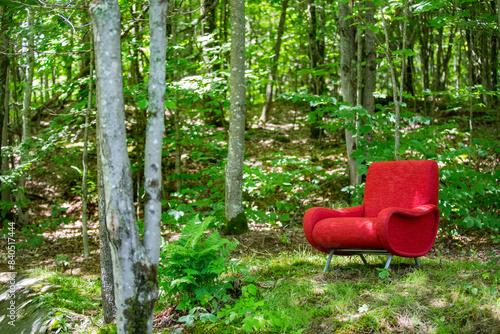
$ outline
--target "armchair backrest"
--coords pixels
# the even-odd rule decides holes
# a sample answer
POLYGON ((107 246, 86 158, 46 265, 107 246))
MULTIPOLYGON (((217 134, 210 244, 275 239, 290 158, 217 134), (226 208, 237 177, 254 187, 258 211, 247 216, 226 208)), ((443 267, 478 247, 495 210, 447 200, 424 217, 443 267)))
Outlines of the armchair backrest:
POLYGON ((439 177, 438 166, 436 162, 432 160, 407 160, 405 161, 393 161, 373 162, 369 167, 367 175, 363 204, 365 217, 377 217, 379 212, 388 207, 397 207, 409 209, 426 204, 438 204, 438 195, 439 177))

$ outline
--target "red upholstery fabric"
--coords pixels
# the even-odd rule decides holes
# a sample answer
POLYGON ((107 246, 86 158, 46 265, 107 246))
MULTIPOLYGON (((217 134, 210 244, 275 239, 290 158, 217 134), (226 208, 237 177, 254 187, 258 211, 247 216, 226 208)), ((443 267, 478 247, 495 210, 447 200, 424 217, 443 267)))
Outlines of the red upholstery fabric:
POLYGON ((356 217, 354 218, 329 218, 321 220, 315 225, 313 233, 313 239, 323 247, 328 249, 335 248, 376 249, 384 249, 378 239, 376 228, 378 222, 378 218, 372 218, 356 217))
POLYGON ((336 210, 318 207, 310 208, 306 213, 303 220, 303 225, 306 238, 311 245, 315 248, 328 254, 330 250, 322 246, 315 241, 312 234, 316 223, 321 220, 326 218, 343 217, 363 217, 363 206, 356 206, 349 208, 336 210))
POLYGON ((380 211, 388 207, 397 207, 410 209, 425 204, 438 204, 438 187, 439 179, 437 162, 430 160, 414 160, 410 161, 397 161, 375 162, 370 165, 367 175, 363 205, 365 209, 364 212, 365 217, 377 217, 380 211))
POLYGON ((377 234, 384 249, 395 255, 410 257, 419 257, 428 253, 434 243, 438 228, 439 218, 439 211, 436 205, 432 204, 428 204, 412 209, 392 208, 386 208, 379 213, 379 219, 377 227, 377 234))
POLYGON ((419 257, 428 253, 434 242, 439 224, 438 195, 439 176, 437 162, 429 160, 420 161, 405 161, 375 162, 370 165, 367 177, 363 205, 340 210, 335 210, 323 208, 312 208, 307 211, 304 218, 304 232, 309 243, 315 248, 327 254, 333 248, 384 249, 392 254, 407 257, 419 257))

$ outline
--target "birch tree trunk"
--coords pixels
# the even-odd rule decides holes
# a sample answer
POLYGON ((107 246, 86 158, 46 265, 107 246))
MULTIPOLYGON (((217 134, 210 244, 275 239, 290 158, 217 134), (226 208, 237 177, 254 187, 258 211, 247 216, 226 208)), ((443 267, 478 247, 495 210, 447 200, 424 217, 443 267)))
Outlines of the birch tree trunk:
MULTIPOLYGON (((106 206, 104 186, 102 171, 102 164, 101 160, 99 135, 100 121, 99 110, 96 117, 97 121, 96 131, 97 131, 96 139, 97 159, 97 174, 98 204, 99 226, 100 268, 101 266, 101 295, 103 312, 104 324, 109 324, 113 322, 116 316, 115 293, 114 289, 113 266, 112 257, 108 232, 106 228, 106 206)), ((100 94, 96 94, 97 98, 100 94)))
POLYGON ((150 7, 150 73, 148 85, 149 91, 149 109, 146 133, 145 164, 145 208, 144 212, 145 218, 145 229, 143 242, 149 261, 157 268, 160 254, 161 232, 160 226, 162 213, 161 200, 162 170, 161 165, 165 110, 165 93, 166 85, 165 81, 166 51, 167 45, 166 28, 167 0, 150 0, 150 7))
MULTIPOLYGON (((152 315, 158 294, 157 267, 149 260, 145 249, 140 241, 133 204, 133 186, 130 162, 128 155, 124 118, 123 83, 120 43, 120 10, 117 0, 95 0, 90 6, 93 23, 98 84, 98 109, 100 114, 99 135, 106 207, 106 226, 109 236, 112 256, 118 333, 152 333, 152 315)), ((155 54, 150 58, 156 58, 155 54)))
POLYGON ((246 218, 244 216, 242 200, 242 187, 244 155, 244 141, 246 114, 245 73, 245 0, 231 0, 230 5, 231 34, 230 89, 231 93, 230 100, 230 114, 229 137, 228 156, 225 171, 225 212, 227 223, 224 233, 242 233, 248 229, 246 218), (241 229, 234 227, 233 223, 241 225, 241 229))
MULTIPOLYGON (((28 27, 30 31, 30 35, 28 41, 28 47, 27 60, 28 66, 25 84, 23 101, 22 128, 22 144, 26 144, 31 137, 31 99, 33 82, 35 61, 34 52, 34 34, 33 30, 34 26, 34 8, 28 8, 28 27)), ((28 224, 28 210, 21 205, 19 212, 19 221, 22 226, 28 224)), ((19 178, 19 182, 18 186, 21 188, 25 188, 26 178, 26 172, 23 172, 19 178)), ((23 201, 24 197, 24 192, 18 190, 16 200, 18 203, 23 201)), ((21 155, 20 164, 26 163, 28 152, 24 151, 21 155)))
POLYGON ((272 105, 273 97, 273 88, 278 66, 281 45, 282 41, 282 37, 284 33, 284 29, 286 20, 286 13, 288 5, 288 0, 283 0, 277 34, 276 41, 274 49, 274 55, 272 58, 272 62, 269 76, 269 80, 266 86, 266 100, 260 118, 260 122, 264 123, 268 121, 272 105))

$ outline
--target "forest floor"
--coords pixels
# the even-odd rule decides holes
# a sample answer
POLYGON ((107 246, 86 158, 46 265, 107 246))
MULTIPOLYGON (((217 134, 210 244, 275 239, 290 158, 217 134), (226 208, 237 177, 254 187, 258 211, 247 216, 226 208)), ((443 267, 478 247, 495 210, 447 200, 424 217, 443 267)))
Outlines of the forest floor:
MULTIPOLYGON (((90 205, 89 238, 90 257, 84 258, 83 253, 81 226, 81 202, 79 196, 68 197, 68 184, 61 184, 58 177, 54 177, 53 166, 46 166, 46 172, 37 173, 31 181, 28 193, 37 194, 31 196, 30 211, 37 221, 50 219, 52 207, 56 204, 65 208, 65 217, 73 219, 73 222, 64 221, 54 230, 43 230, 43 238, 37 246, 16 249, 16 271, 28 273, 40 268, 58 271, 65 274, 86 277, 98 277, 100 273, 98 228, 96 196, 90 205)), ((258 166, 263 163, 258 158, 280 151, 285 155, 307 158, 318 157, 316 164, 330 169, 332 177, 344 171, 346 162, 342 141, 332 138, 321 145, 309 139, 309 129, 301 122, 294 123, 300 113, 289 106, 281 106, 273 112, 270 122, 263 126, 252 125, 252 137, 246 141, 247 160, 258 166), (323 150, 326 145, 329 150, 323 150)), ((293 223, 289 228, 252 223, 250 231, 240 236, 231 236, 227 238, 239 240, 239 244, 233 252, 234 257, 246 258, 253 257, 274 257, 280 254, 311 248, 305 238, 300 224, 305 210, 302 206, 293 223)), ((498 244, 493 243, 488 234, 479 230, 460 231, 460 233, 440 233, 433 248, 427 257, 442 260, 451 259, 456 260, 460 259, 465 260, 472 256, 481 261, 487 261, 500 256, 498 244)), ((337 203, 345 203, 347 199, 346 194, 341 193, 340 189, 347 185, 347 177, 335 179, 315 192, 302 199, 304 205, 331 206, 337 203)), ((5 260, 0 265, 0 280, 4 285, 9 277, 5 274, 10 271, 5 260)), ((176 231, 164 231, 164 239, 175 240, 180 233, 176 231)), ((7 249, 7 239, 0 239, 0 249, 7 249)), ((200 166, 194 165, 184 167, 194 170, 200 166)), ((425 257, 421 261, 425 265, 425 257)))

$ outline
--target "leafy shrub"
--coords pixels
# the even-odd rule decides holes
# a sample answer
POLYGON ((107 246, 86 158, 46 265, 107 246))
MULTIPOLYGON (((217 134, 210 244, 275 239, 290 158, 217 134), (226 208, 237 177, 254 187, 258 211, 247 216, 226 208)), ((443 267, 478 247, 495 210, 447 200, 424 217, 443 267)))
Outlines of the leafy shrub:
POLYGON ((232 288, 230 282, 232 278, 224 275, 236 269, 236 264, 229 259, 230 251, 237 247, 237 241, 232 242, 221 237, 218 231, 209 232, 209 229, 214 227, 215 217, 209 217, 202 220, 197 216, 188 222, 182 231, 182 235, 179 240, 168 244, 161 249, 161 263, 159 269, 159 284, 165 299, 169 302, 178 304, 177 308, 183 310, 201 307, 209 313, 218 308, 218 304, 229 300, 228 290, 232 288))

